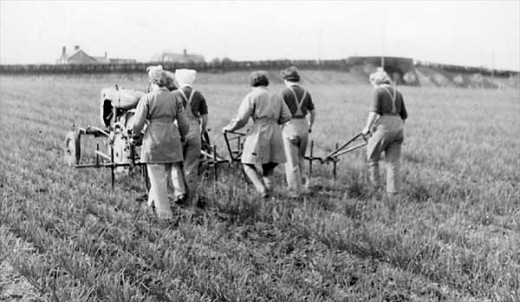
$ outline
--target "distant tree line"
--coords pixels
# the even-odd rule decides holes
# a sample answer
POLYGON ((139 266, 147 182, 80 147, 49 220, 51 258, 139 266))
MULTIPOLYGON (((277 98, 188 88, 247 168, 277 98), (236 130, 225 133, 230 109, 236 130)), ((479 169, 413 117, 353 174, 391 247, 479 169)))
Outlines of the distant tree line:
POLYGON ((328 69, 347 70, 352 66, 345 60, 322 60, 318 61, 312 60, 276 60, 254 61, 235 61, 225 58, 223 59, 215 59, 210 62, 196 63, 154 62, 123 63, 119 64, 40 64, 16 65, 0 65, 0 73, 5 74, 21 74, 25 73, 34 74, 91 73, 137 73, 145 71, 148 66, 153 65, 162 65, 164 69, 171 70, 182 68, 191 68, 199 71, 214 72, 219 72, 243 70, 270 69, 281 69, 291 65, 309 69, 328 69))
MULTIPOLYGON (((181 68, 190 68, 205 72, 219 72, 263 69, 267 70, 274 69, 282 69, 292 65, 296 66, 302 69, 330 70, 349 71, 352 67, 368 63, 377 65, 376 61, 381 60, 376 57, 352 57, 352 58, 332 60, 272 60, 250 61, 234 61, 228 58, 219 59, 215 59, 209 62, 199 63, 152 62, 92 64, 39 64, 17 65, 0 65, 0 74, 65 74, 88 73, 142 73, 149 65, 161 65, 168 70, 173 70, 181 68)), ((434 67, 447 71, 462 73, 479 73, 483 75, 493 75, 499 77, 504 77, 517 76, 519 72, 499 70, 494 70, 482 68, 440 64, 420 61, 414 61, 414 65, 434 67)), ((403 60, 412 60, 404 58, 393 58, 387 57, 383 62, 386 68, 391 66, 392 62, 403 62, 403 60)))

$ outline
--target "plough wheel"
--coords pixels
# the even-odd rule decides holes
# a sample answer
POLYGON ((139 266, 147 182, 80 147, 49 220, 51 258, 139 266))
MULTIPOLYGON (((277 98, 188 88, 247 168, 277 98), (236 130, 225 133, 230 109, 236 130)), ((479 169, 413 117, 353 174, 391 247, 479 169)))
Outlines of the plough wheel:
POLYGON ((81 154, 80 139, 80 133, 77 131, 70 131, 67 135, 65 141, 65 147, 64 154, 65 152, 64 158, 66 163, 70 166, 74 166, 79 163, 81 154))

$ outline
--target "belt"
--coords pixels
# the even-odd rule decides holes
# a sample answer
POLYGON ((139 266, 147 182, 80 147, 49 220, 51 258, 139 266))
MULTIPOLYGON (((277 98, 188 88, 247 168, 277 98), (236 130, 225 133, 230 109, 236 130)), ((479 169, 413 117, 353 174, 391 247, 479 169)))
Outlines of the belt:
POLYGON ((254 124, 258 124, 262 125, 269 124, 277 124, 277 121, 272 119, 258 119, 254 121, 254 124))
POLYGON ((150 120, 150 124, 173 124, 173 120, 171 119, 152 119, 154 120, 150 120))

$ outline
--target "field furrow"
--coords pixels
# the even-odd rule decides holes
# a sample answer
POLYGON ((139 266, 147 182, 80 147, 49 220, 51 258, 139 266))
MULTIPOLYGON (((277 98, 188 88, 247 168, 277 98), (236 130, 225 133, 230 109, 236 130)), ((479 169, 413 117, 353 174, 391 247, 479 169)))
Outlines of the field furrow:
MULTIPOLYGON (((109 169, 77 169, 63 165, 64 138, 71 126, 99 125, 99 90, 117 83, 130 87, 146 87, 143 77, 115 75, 65 77, 53 76, 30 77, 31 89, 27 90, 18 77, 0 77, 0 124, 0 187, 1 193, 0 218, 3 242, 1 259, 6 259, 47 299, 61 301, 455 301, 515 301, 520 299, 520 255, 516 247, 520 245, 519 172, 520 159, 513 150, 520 149, 520 140, 516 134, 520 126, 518 91, 496 91, 402 87, 409 113, 402 164, 403 191, 399 199, 382 198, 368 186, 363 149, 342 156, 338 164, 337 179, 333 181, 331 165, 314 164, 310 192, 300 199, 291 199, 285 194, 283 168, 277 169, 275 198, 267 201, 257 198, 237 166, 221 166, 217 183, 210 174, 203 176, 198 193, 202 208, 173 207, 174 217, 170 222, 159 222, 150 210, 142 206, 147 195, 141 177, 124 173, 118 174, 112 190, 109 169), (34 248, 17 253, 15 237, 34 248)), ((358 133, 364 125, 371 92, 369 86, 307 85, 315 100, 318 116, 311 137, 315 144, 315 156, 322 156, 358 133)), ((232 119, 247 87, 212 84, 213 75, 202 75, 200 89, 209 101, 211 138, 222 154, 227 155, 220 129, 232 119)), ((82 142, 82 161, 92 160, 97 141, 105 148, 104 141, 85 138, 82 142)), ((278 83, 271 90, 282 89, 278 83)))

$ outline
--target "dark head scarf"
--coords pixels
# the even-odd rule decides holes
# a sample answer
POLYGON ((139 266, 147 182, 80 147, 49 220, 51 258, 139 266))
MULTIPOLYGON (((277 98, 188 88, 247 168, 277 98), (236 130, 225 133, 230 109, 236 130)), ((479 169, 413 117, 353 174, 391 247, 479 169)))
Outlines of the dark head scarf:
POLYGON ((292 66, 288 68, 281 71, 281 75, 282 79, 293 82, 299 82, 300 80, 300 76, 298 72, 298 69, 294 66, 292 66))

